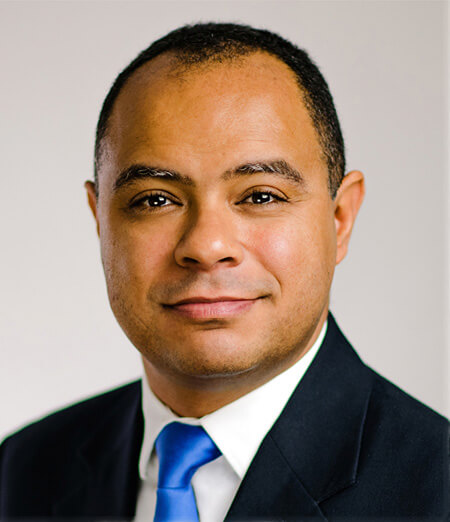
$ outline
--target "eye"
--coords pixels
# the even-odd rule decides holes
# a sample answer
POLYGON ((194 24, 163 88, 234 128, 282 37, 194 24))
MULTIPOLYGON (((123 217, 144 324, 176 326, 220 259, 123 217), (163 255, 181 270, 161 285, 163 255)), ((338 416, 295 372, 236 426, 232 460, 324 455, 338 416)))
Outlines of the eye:
POLYGON ((170 198, 167 194, 158 192, 152 192, 154 193, 149 193, 131 202, 130 207, 136 209, 151 210, 163 207, 169 206, 173 204, 179 205, 179 203, 170 198))
POLYGON ((275 193, 267 190, 261 191, 263 190, 255 190, 239 203, 240 204, 248 202, 255 205, 264 205, 272 203, 285 202, 288 200, 282 197, 275 193))

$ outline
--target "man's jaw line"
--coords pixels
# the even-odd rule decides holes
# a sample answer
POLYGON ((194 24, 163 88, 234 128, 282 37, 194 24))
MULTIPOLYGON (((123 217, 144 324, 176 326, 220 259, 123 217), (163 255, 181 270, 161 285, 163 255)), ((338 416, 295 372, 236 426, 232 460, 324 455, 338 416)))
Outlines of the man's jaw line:
POLYGON ((292 351, 290 360, 284 360, 285 364, 279 364, 275 361, 266 361, 265 369, 258 364, 253 364, 243 369, 237 369, 226 372, 198 372, 194 374, 181 374, 175 371, 156 367, 142 354, 142 359, 148 383, 158 399, 178 415, 188 417, 195 417, 199 418, 220 408, 236 400, 264 384, 290 367, 307 353, 317 338, 327 315, 329 302, 328 298, 312 335, 301 349, 292 351))

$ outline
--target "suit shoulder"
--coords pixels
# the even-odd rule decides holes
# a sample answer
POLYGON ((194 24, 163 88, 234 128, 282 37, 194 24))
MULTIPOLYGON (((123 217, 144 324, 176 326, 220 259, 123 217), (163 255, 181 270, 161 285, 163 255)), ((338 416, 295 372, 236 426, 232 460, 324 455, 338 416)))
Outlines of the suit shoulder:
POLYGON ((372 400, 379 408, 383 408, 383 412, 389 416, 397 418, 399 422, 406 423, 410 429, 416 425, 423 430, 427 425, 430 429, 448 426, 448 420, 443 416, 413 397, 393 383, 373 370, 369 369, 374 378, 373 383, 374 381, 372 400))
POLYGON ((441 466, 448 462, 449 454, 449 421, 445 418, 372 370, 373 376, 373 386, 366 419, 365 442, 372 446, 373 451, 377 447, 379 451, 392 455, 392 460, 398 468, 404 468, 405 472, 412 466, 427 469, 433 466, 441 466))
POLYGON ((2 457, 13 454, 19 456, 26 447, 25 453, 29 455, 30 451, 34 450, 44 455, 46 446, 53 452, 59 446, 70 444, 70 440, 78 441, 82 433, 98 424, 101 419, 106 420, 116 409, 126 406, 126 404, 140 393, 140 379, 107 391, 56 411, 24 427, 6 438, 1 445, 2 457))

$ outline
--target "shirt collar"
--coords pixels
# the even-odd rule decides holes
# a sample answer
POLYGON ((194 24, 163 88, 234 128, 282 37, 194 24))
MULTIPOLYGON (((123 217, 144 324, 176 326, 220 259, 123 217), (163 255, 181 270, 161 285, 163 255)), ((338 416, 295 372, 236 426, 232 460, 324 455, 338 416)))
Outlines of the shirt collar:
POLYGON ((144 419, 144 435, 139 462, 139 471, 141 479, 145 480, 147 473, 147 468, 156 438, 163 427, 171 422, 176 421, 194 425, 201 425, 212 439, 241 480, 242 479, 264 438, 281 413, 293 392, 312 362, 322 343, 326 333, 327 325, 327 320, 314 344, 303 357, 292 366, 263 385, 233 402, 199 419, 183 417, 179 417, 175 414, 156 397, 148 384, 145 374, 142 380, 142 407, 144 419))

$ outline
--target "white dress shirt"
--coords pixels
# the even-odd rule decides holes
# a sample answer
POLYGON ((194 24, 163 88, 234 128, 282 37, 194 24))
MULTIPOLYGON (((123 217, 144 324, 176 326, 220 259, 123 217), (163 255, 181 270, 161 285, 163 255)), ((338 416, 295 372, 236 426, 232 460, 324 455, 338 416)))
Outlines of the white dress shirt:
POLYGON ((173 421, 202 426, 223 454, 219 458, 199 468, 192 480, 192 486, 195 494, 200 522, 214 522, 223 521, 244 476, 264 438, 281 413, 290 397, 316 355, 324 339, 327 327, 326 321, 316 341, 309 351, 295 364, 263 385, 233 402, 199 419, 178 417, 154 395, 149 386, 145 376, 142 380, 142 407, 144 419, 144 434, 139 463, 141 483, 137 501, 135 522, 149 522, 153 520, 156 503, 156 493, 158 477, 158 461, 154 446, 154 442, 163 427, 173 421))

